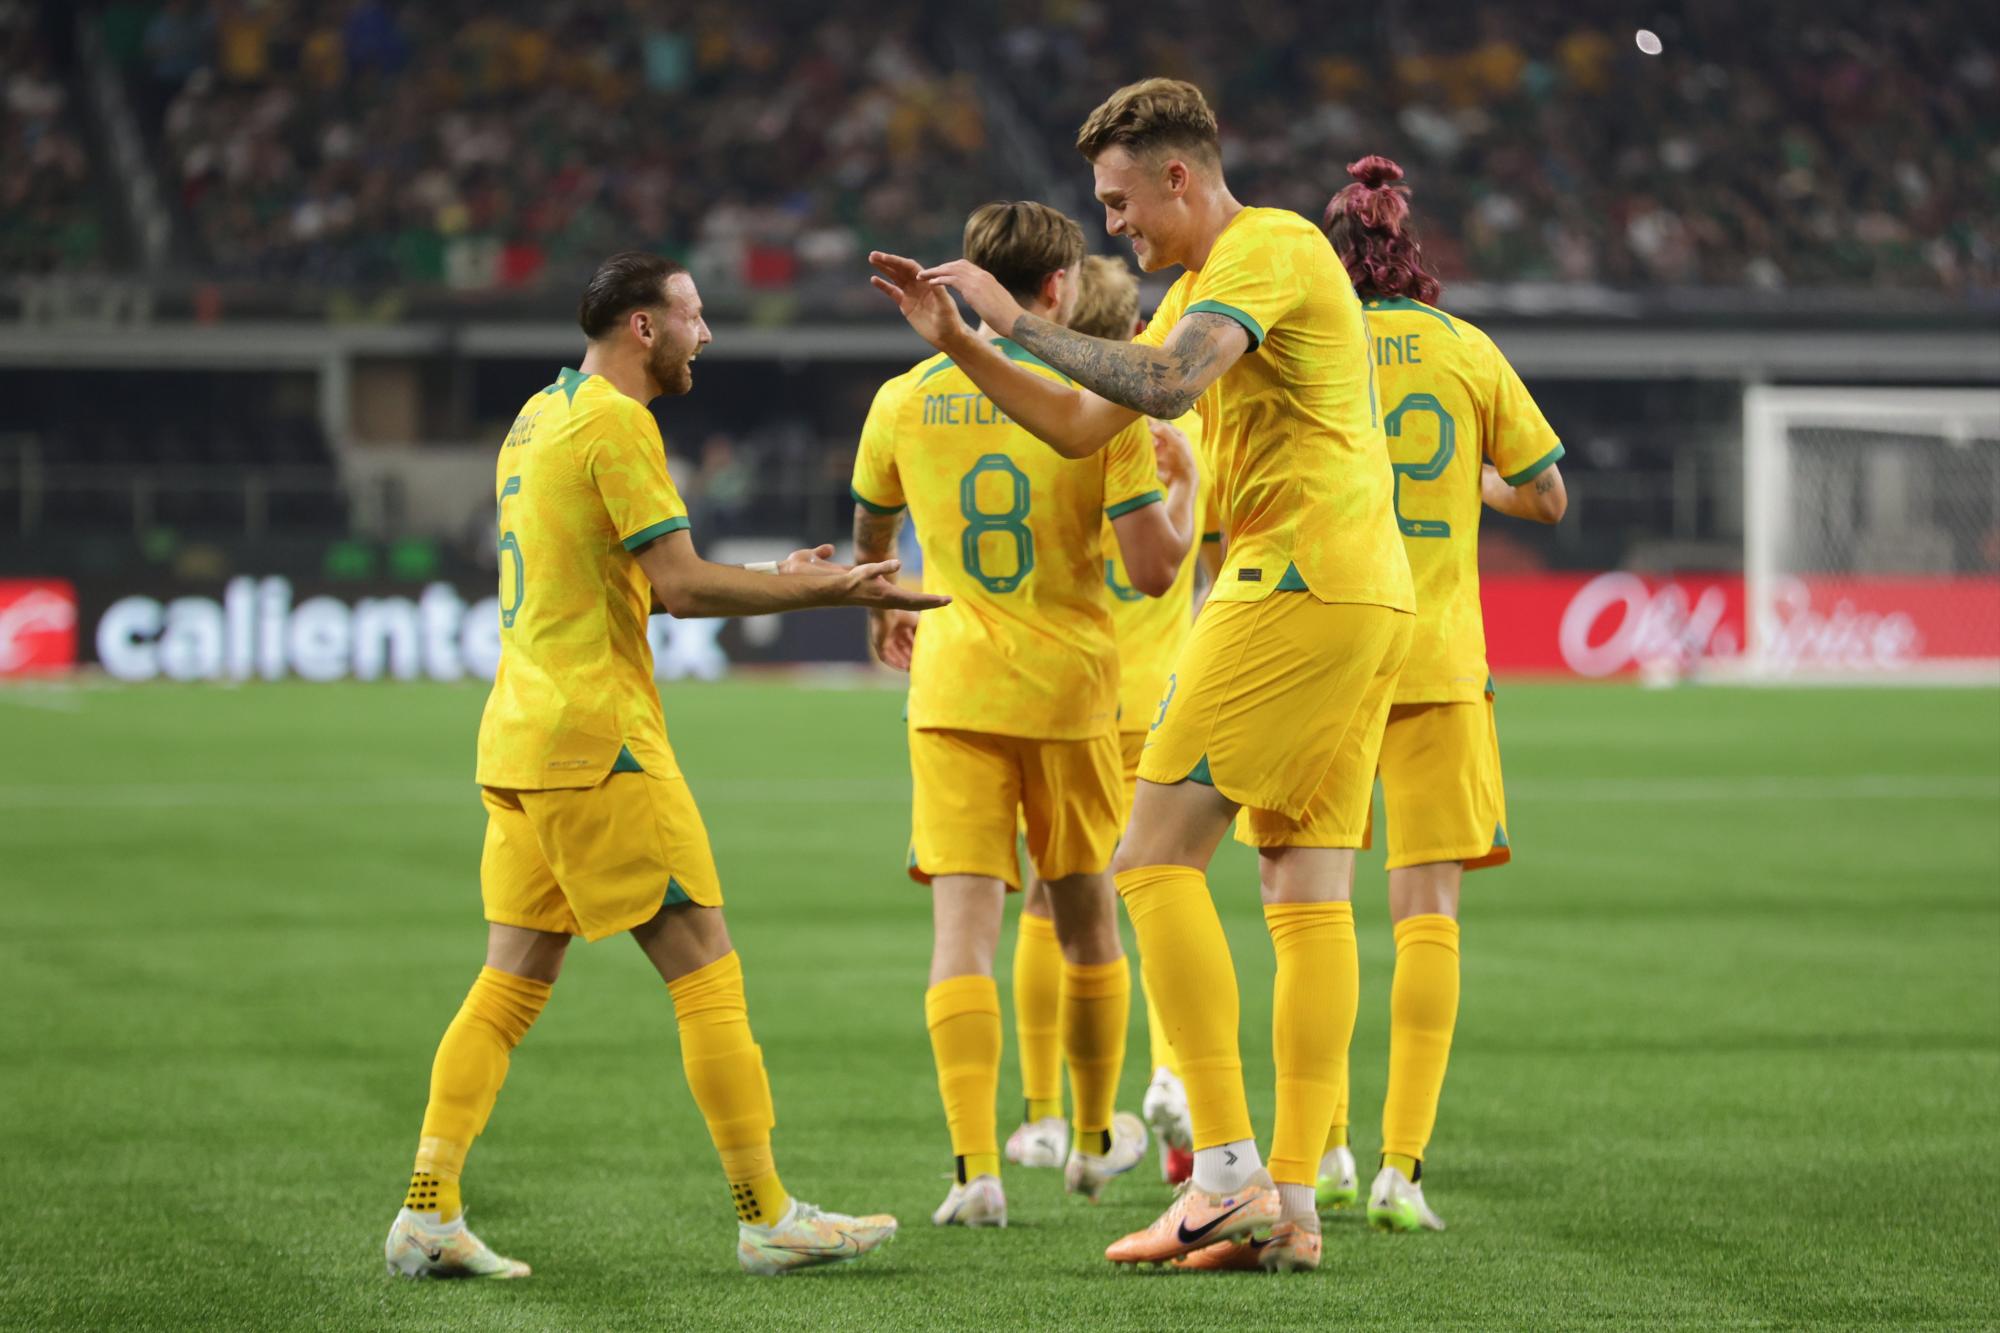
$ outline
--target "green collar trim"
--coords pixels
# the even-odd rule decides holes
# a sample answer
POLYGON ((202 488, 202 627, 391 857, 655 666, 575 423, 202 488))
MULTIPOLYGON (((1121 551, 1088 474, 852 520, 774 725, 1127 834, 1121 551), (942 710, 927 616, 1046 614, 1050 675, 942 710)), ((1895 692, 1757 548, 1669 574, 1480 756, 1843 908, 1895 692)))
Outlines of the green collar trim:
POLYGON ((1457 336, 1461 336, 1451 318, 1441 310, 1405 297, 1391 298, 1375 298, 1364 302, 1368 311, 1407 311, 1424 313, 1440 321, 1457 336))
POLYGON ((569 367, 562 367, 556 381, 543 390, 543 394, 552 395, 560 390, 567 395, 567 401, 573 404, 576 392, 591 376, 569 367))

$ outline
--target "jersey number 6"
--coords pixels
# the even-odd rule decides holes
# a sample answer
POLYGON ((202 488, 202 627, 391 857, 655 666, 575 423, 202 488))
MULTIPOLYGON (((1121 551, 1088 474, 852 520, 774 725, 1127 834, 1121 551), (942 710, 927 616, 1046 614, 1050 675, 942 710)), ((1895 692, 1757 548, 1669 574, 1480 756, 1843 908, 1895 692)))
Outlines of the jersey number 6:
MULTIPOLYGON (((497 549, 503 558, 512 556, 513 590, 511 599, 503 602, 501 618, 503 628, 511 628, 524 598, 524 563, 519 543, 515 533, 505 528, 504 505, 507 498, 521 491, 521 478, 514 475, 506 480, 500 493, 498 508, 501 531, 497 549)), ((502 571, 504 580, 505 566, 503 562, 502 571)))

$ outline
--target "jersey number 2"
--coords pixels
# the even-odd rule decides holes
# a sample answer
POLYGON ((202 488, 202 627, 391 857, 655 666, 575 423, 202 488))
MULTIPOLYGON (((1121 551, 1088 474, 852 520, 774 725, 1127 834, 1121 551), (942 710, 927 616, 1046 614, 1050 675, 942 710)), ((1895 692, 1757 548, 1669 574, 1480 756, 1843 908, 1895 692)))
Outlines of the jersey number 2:
POLYGON ((989 592, 1001 594, 1014 592, 1034 567, 1034 536, 1025 523, 1030 511, 1030 489, 1028 477, 1006 455, 990 454, 981 456, 961 481, 961 511, 968 524, 962 534, 961 549, 964 568, 989 592), (983 564, 983 539, 990 534, 1002 534, 1011 539, 1016 557, 1011 573, 990 574, 983 564), (979 508, 979 479, 986 473, 1000 473, 1009 479, 1011 502, 1005 510, 996 513, 979 508))
POLYGON ((503 593, 506 574, 506 559, 511 556, 513 589, 511 601, 503 597, 501 619, 503 628, 512 628, 524 597, 524 563, 519 543, 515 533, 505 528, 504 507, 506 498, 521 492, 521 481, 519 475, 506 479, 500 493, 498 509, 501 530, 497 549, 503 561, 502 567, 503 593))
POLYGON ((1383 420, 1385 434, 1391 439, 1400 438, 1405 413, 1428 414, 1436 419, 1439 443, 1430 459, 1422 463, 1392 463, 1395 482, 1395 513, 1402 535, 1414 538, 1448 538, 1451 534, 1450 524, 1444 520, 1406 518, 1401 511, 1402 486, 1406 479, 1417 482, 1437 481, 1445 473, 1455 454, 1455 422, 1432 394, 1409 393, 1383 420))

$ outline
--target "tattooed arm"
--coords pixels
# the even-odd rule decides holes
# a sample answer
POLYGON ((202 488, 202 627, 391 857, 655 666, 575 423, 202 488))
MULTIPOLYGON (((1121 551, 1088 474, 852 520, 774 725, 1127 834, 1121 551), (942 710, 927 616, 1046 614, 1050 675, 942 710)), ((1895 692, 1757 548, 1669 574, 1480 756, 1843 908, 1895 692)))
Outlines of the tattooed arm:
POLYGON ((1483 502, 1494 510, 1515 517, 1551 525, 1563 518, 1567 505, 1566 488, 1558 466, 1551 464, 1530 480, 1518 486, 1509 486, 1492 464, 1483 464, 1481 477, 1483 502))
POLYGON ((1015 320, 1011 337, 1022 346, 1107 400, 1153 418, 1171 421, 1191 410, 1202 391, 1249 349, 1249 337, 1242 325, 1228 316, 1205 311, 1185 315, 1169 333, 1164 347, 1092 337, 1024 312, 1015 320))
MULTIPOLYGON (((915 611, 870 608, 868 619, 868 633, 871 652, 884 664, 901 671, 909 670, 918 618, 915 611)), ((893 558, 897 548, 897 538, 905 514, 901 510, 888 514, 880 514, 856 504, 853 528, 855 559, 859 564, 876 564, 893 558)))
POLYGON ((1025 312, 991 275, 968 261, 958 260, 920 271, 918 280, 956 290, 982 319, 1104 399, 1144 415, 1170 420, 1187 412, 1204 389, 1250 349, 1250 335, 1241 324, 1225 315, 1205 311, 1188 314, 1175 324, 1161 347, 1091 337, 1025 312))

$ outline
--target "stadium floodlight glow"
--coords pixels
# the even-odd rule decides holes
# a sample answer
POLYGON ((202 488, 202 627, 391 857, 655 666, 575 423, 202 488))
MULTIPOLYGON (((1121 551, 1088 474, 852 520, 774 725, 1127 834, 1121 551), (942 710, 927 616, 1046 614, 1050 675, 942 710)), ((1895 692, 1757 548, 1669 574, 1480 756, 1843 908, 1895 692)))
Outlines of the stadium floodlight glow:
POLYGON ((1744 674, 1761 680, 2000 684, 2000 390, 1752 387, 1744 400, 1744 510, 1747 654, 1744 674))

